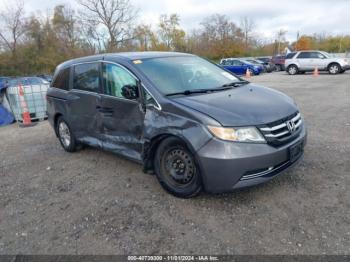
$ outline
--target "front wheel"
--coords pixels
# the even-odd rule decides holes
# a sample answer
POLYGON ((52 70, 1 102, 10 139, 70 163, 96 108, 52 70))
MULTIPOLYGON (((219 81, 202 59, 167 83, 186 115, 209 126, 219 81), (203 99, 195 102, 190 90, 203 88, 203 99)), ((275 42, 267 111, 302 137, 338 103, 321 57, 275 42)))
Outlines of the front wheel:
POLYGON ((202 189, 202 183, 198 166, 193 155, 186 146, 183 141, 174 137, 170 137, 161 142, 156 152, 154 163, 156 176, 162 187, 167 191, 177 197, 186 198, 193 197, 199 194, 202 189))
POLYGON ((298 72, 298 67, 294 65, 292 65, 288 67, 287 72, 291 75, 296 75, 298 72))
POLYGON ((329 73, 333 75, 337 74, 341 72, 341 68, 340 65, 336 64, 331 64, 328 68, 329 73))

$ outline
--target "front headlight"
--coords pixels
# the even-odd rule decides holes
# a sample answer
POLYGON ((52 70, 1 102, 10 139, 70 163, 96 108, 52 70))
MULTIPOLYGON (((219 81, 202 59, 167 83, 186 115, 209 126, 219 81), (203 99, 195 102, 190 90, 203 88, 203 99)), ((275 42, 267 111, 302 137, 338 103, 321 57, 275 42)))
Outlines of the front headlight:
POLYGON ((242 142, 264 143, 266 142, 266 141, 259 131, 254 127, 247 127, 229 128, 213 126, 208 126, 208 128, 213 135, 220 139, 229 141, 242 142))

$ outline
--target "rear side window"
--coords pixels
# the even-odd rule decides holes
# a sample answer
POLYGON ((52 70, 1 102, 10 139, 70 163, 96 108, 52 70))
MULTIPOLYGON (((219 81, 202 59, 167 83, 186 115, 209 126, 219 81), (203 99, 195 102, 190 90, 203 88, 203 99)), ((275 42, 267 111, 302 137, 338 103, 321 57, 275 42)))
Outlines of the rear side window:
POLYGON ((231 65, 236 66, 242 66, 243 64, 241 61, 237 60, 233 60, 231 63, 231 65))
POLYGON ((76 89, 98 93, 100 84, 99 63, 90 63, 86 64, 83 64, 74 66, 74 78, 73 85, 74 89, 76 89))
POLYGON ((298 56, 299 59, 308 59, 312 56, 310 54, 312 53, 308 52, 301 52, 298 56))
POLYGON ((224 65, 229 65, 228 60, 223 60, 221 64, 224 65))
POLYGON ((69 90, 69 84, 70 68, 66 68, 66 69, 61 70, 56 77, 52 84, 53 87, 65 90, 69 90))

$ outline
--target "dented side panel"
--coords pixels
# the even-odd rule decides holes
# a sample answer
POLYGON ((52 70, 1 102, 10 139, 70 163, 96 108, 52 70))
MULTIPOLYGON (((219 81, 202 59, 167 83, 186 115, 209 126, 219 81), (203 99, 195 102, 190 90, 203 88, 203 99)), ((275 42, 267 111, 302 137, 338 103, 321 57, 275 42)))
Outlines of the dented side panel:
POLYGON ((151 108, 146 111, 144 129, 144 137, 145 143, 150 142, 154 138, 161 135, 172 135, 177 136, 185 141, 188 146, 191 150, 195 152, 200 148, 210 139, 210 135, 208 131, 203 127, 203 125, 184 116, 164 111, 160 111, 153 108, 151 108))

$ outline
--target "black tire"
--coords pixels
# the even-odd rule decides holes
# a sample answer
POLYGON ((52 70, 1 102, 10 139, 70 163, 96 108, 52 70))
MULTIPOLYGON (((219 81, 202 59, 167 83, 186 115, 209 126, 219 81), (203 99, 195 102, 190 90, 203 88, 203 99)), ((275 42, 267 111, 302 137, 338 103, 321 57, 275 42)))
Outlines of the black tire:
POLYGON ((328 70, 329 74, 335 75, 340 73, 342 70, 341 66, 340 65, 336 63, 333 63, 328 66, 328 70))
POLYGON ((282 69, 281 65, 277 65, 279 64, 275 65, 275 70, 278 72, 280 72, 282 69))
POLYGON ((78 144, 73 133, 72 133, 71 129, 68 124, 62 116, 60 116, 57 121, 56 124, 56 133, 61 144, 65 151, 70 152, 75 152, 78 148, 78 144), (69 142, 67 141, 67 137, 64 136, 64 127, 65 127, 68 129, 66 130, 69 134, 69 142), (61 130, 59 129, 62 128, 61 130))
POLYGON ((345 70, 341 70, 343 71, 340 71, 340 75, 341 74, 345 73, 345 70))
POLYGON ((289 67, 288 65, 287 71, 289 75, 294 75, 298 74, 299 70, 297 66, 295 65, 290 65, 289 67))
POLYGON ((200 193, 202 189, 202 182, 199 169, 194 156, 186 146, 184 142, 177 138, 173 137, 169 137, 162 141, 158 147, 155 155, 154 164, 156 176, 159 182, 164 189, 171 194, 177 197, 186 198, 194 197, 200 193))

